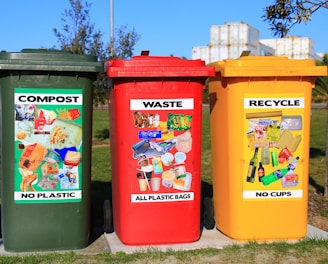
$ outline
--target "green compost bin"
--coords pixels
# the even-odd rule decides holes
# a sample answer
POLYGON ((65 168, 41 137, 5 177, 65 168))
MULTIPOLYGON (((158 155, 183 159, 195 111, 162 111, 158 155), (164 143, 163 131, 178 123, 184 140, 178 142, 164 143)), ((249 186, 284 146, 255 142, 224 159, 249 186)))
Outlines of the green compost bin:
POLYGON ((97 75, 102 69, 102 65, 93 56, 79 55, 61 51, 51 50, 24 49, 20 52, 0 52, 0 63, 1 147, 1 181, 2 234, 5 251, 18 252, 56 250, 65 250, 83 248, 88 245, 90 230, 90 212, 92 117, 92 83, 97 79, 97 75))

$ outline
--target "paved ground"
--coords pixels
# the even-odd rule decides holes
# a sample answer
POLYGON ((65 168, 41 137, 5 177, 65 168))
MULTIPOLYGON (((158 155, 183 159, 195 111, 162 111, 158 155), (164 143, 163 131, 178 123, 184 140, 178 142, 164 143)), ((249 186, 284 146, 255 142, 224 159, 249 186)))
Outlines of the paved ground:
MULTIPOLYGON (((206 248, 217 248, 219 249, 225 246, 235 244, 242 243, 229 238, 214 228, 213 230, 208 230, 204 229, 199 240, 193 243, 179 244, 162 245, 156 246, 152 245, 138 246, 127 246, 123 244, 117 237, 115 233, 102 234, 92 243, 86 248, 78 250, 72 250, 77 254, 91 254, 110 253, 114 254, 118 252, 124 252, 128 254, 136 252, 145 251, 148 249, 154 249, 163 251, 170 250, 190 250, 206 248)), ((307 233, 306 237, 311 238, 324 239, 328 239, 328 232, 326 232, 310 225, 308 225, 307 233)), ((4 241, 0 240, 0 255, 10 256, 17 255, 25 255, 39 253, 50 253, 48 252, 26 252, 14 253, 5 251, 4 248, 3 242, 4 241)), ((57 251, 60 253, 64 253, 67 251, 57 251)))
MULTIPOLYGON (((192 243, 182 244, 177 244, 154 246, 127 246, 121 243, 120 241, 114 233, 105 235, 107 241, 108 241, 111 253, 121 252, 130 253, 141 251, 145 251, 150 248, 155 248, 155 249, 164 251, 169 250, 190 250, 206 248, 216 248, 220 249, 224 247, 224 246, 242 243, 232 239, 224 235, 219 231, 217 229, 209 230, 204 229, 201 236, 200 240, 192 243)), ((318 229, 312 226, 308 225, 307 233, 307 237, 323 239, 328 239, 328 232, 318 229)), ((294 240, 290 242, 295 242, 294 240)))

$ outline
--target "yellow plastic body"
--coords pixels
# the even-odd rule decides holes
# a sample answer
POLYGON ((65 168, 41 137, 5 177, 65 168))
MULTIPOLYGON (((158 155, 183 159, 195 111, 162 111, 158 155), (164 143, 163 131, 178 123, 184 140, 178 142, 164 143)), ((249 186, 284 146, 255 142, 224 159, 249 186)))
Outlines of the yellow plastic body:
POLYGON ((223 233, 231 238, 238 240, 293 240, 305 237, 307 230, 309 147, 311 101, 311 93, 316 77, 327 75, 327 67, 315 65, 313 60, 290 60, 284 57, 258 57, 252 56, 218 62, 210 64, 216 68, 216 77, 210 77, 209 87, 210 95, 210 115, 212 150, 212 170, 216 227, 223 233), (260 162, 263 145, 269 145, 270 154, 275 151, 278 155, 286 144, 291 150, 292 160, 283 162, 274 167, 270 158, 270 164, 263 165, 266 175, 278 169, 286 168, 290 162, 298 156, 299 160, 296 168, 293 172, 294 182, 286 184, 287 176, 266 186, 259 181, 256 170, 256 178, 254 183, 246 181, 250 160, 253 156, 255 146, 259 147, 258 158, 260 162), (291 139, 281 138, 285 129, 291 139), (286 125, 291 119, 294 123, 286 125), (254 132, 257 135, 254 142, 254 132), (271 126, 264 128, 271 122, 271 126))

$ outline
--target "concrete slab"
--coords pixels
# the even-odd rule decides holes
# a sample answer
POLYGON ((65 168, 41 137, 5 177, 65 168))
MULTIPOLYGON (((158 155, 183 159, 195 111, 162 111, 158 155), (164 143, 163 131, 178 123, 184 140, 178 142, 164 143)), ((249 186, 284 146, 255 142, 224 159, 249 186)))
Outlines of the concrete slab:
MULTIPOLYGON (((83 254, 88 255, 93 254, 110 253, 114 254, 118 252, 123 252, 127 254, 138 252, 144 252, 149 250, 162 251, 164 252, 169 250, 176 251, 210 248, 216 248, 221 249, 228 245, 241 244, 246 242, 236 241, 226 236, 216 229, 210 230, 204 229, 199 240, 195 242, 191 243, 161 245, 128 246, 124 244, 119 239, 115 233, 103 234, 96 240, 86 248, 77 250, 59 251, 51 251, 51 253, 61 253, 74 252, 77 254, 83 254)), ((324 239, 328 239, 328 232, 322 230, 308 224, 306 238, 324 239)), ((21 252, 17 253, 5 251, 2 239, 0 239, 0 256, 20 256, 36 254, 45 254, 50 253, 50 251, 38 252, 21 252)), ((292 243, 296 241, 289 241, 292 243)))
POLYGON ((163 251, 172 250, 176 251, 183 250, 190 250, 206 248, 222 248, 227 245, 230 245, 236 243, 235 241, 227 237, 220 232, 215 229, 211 230, 206 230, 204 229, 199 240, 195 242, 189 243, 176 244, 158 245, 131 246, 123 244, 119 239, 115 233, 105 234, 105 236, 108 241, 111 253, 115 254, 115 253, 119 252, 130 253, 141 252, 149 250, 156 250, 163 251))
POLYGON ((2 241, 0 238, 0 256, 26 256, 38 254, 38 255, 42 255, 52 253, 59 253, 63 254, 73 252, 77 254, 89 255, 93 255, 105 253, 111 253, 107 240, 104 235, 101 235, 98 239, 85 248, 72 250, 62 250, 46 251, 24 252, 9 252, 4 249, 3 239, 2 241))
MULTIPOLYGON (((119 239, 115 233, 105 234, 107 240, 110 248, 111 253, 116 254, 114 253, 121 252, 127 253, 143 252, 149 250, 157 250, 161 251, 174 250, 172 251, 189 250, 207 248, 215 248, 222 249, 224 246, 245 243, 245 242, 236 241, 226 236, 216 229, 210 230, 204 229, 199 240, 195 242, 191 243, 181 244, 157 245, 133 246, 124 245, 119 239)), ((307 233, 306 237, 310 238, 323 239, 328 239, 328 232, 326 232, 310 225, 307 225, 307 233)), ((296 241, 290 241, 292 243, 296 241)))

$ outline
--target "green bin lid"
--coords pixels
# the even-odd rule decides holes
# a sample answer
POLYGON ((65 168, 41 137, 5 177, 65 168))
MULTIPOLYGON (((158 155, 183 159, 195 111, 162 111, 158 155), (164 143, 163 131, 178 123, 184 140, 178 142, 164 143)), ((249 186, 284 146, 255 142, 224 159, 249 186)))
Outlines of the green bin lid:
POLYGON ((102 69, 102 64, 98 62, 96 56, 84 55, 79 55, 66 51, 53 50, 41 49, 24 49, 20 52, 12 52, 0 51, 0 70, 5 70, 10 71, 17 70, 24 71, 22 70, 33 71, 52 71, 75 72, 100 72, 102 69))
POLYGON ((181 59, 177 57, 169 56, 143 56, 135 56, 128 60, 123 60, 117 59, 107 62, 106 68, 108 77, 114 78, 115 77, 184 77, 188 76, 193 77, 206 77, 215 75, 215 71, 214 67, 210 67, 206 66, 204 61, 199 59, 195 60, 189 60, 181 59))

